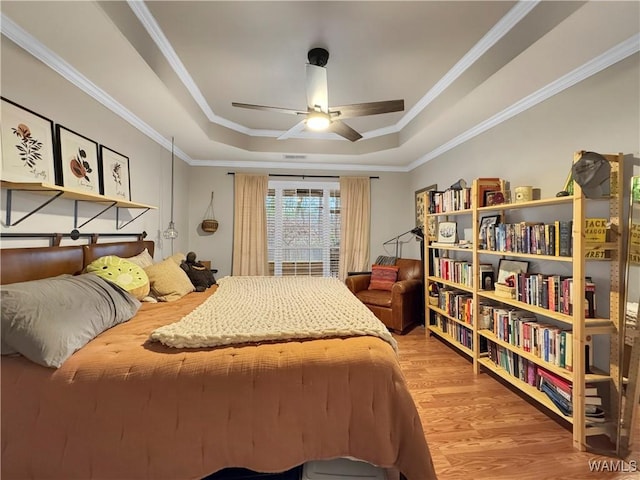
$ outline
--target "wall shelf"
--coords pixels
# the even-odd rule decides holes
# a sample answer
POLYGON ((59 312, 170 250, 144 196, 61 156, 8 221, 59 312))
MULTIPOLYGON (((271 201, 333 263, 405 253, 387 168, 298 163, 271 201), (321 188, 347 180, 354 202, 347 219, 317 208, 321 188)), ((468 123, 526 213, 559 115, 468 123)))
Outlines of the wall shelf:
POLYGON ((17 225, 49 204, 59 198, 74 200, 74 228, 80 228, 97 218, 112 208, 116 207, 116 230, 123 228, 148 211, 157 207, 113 197, 99 195, 41 182, 13 182, 1 180, 0 187, 7 190, 6 213, 5 225, 9 227, 17 225), (11 216, 12 212, 12 197, 14 191, 25 191, 49 196, 45 201, 17 220, 12 222, 11 216), (98 213, 80 225, 78 225, 78 202, 86 202, 107 205, 98 213), (120 224, 120 209, 139 209, 144 210, 125 223, 120 224))

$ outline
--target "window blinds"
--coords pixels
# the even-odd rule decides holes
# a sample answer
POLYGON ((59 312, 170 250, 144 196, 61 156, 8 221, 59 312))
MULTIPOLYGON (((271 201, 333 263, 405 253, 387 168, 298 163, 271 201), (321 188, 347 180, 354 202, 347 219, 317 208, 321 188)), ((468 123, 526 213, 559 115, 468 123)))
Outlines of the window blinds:
POLYGON ((300 275, 321 276, 338 276, 340 231, 340 199, 339 184, 335 182, 316 182, 312 183, 283 181, 270 181, 266 201, 269 274, 276 276, 300 275))

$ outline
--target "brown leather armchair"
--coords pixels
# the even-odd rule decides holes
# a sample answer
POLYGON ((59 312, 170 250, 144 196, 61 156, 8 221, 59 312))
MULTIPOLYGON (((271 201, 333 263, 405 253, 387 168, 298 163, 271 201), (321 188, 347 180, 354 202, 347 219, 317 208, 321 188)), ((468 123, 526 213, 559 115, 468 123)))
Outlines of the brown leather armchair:
POLYGON ((398 333, 405 333, 409 327, 418 322, 421 316, 423 289, 423 266, 420 260, 398 258, 395 265, 399 267, 398 274, 398 279, 393 285, 391 291, 385 290, 368 290, 371 274, 358 274, 347 277, 345 281, 348 288, 391 330, 398 333))

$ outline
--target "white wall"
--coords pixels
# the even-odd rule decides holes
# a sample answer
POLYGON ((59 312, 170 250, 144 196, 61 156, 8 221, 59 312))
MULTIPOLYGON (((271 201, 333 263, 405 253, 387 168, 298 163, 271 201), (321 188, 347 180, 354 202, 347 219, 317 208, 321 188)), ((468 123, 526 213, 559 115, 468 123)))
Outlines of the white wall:
POLYGON ((415 169, 410 176, 411 189, 416 189, 435 183, 443 190, 462 177, 469 183, 477 177, 499 177, 508 180, 512 186, 529 185, 540 188, 543 197, 554 196, 562 187, 571 166, 574 152, 580 150, 588 150, 604 153, 624 153, 640 156, 640 56, 636 54, 518 115, 415 169))
MULTIPOLYGON (((159 230, 167 229, 170 213, 170 183, 171 153, 135 129, 129 124, 5 38, 1 37, 2 96, 13 101, 93 140, 129 157, 132 201, 157 206, 158 210, 149 211, 123 229, 120 233, 138 233, 144 231, 148 232, 148 239, 157 240, 159 230)), ((59 199, 17 226, 8 228, 3 224, 1 228, 2 232, 19 233, 69 233, 73 228, 73 200, 59 199)), ((176 243, 176 249, 188 250, 189 238, 187 234, 187 199, 188 165, 176 158, 176 227, 182 233, 176 243)), ((17 219, 34 207, 42 203, 46 198, 40 195, 16 193, 13 199, 12 218, 17 219)), ((80 229, 82 233, 115 233, 115 208, 80 229)), ((101 207, 83 202, 79 208, 79 224, 100 211, 101 207)), ((170 243, 158 242, 156 259, 171 254, 170 243)), ((26 244, 24 240, 4 239, 2 247, 26 244)), ((3 189, 1 214, 4 224, 6 197, 3 189)), ((131 216, 137 215, 139 210, 131 210, 131 216)), ((129 213, 124 211, 124 219, 129 213)), ((83 238, 77 242, 87 242, 83 238)))
MULTIPOLYGON (((246 170, 214 167, 193 167, 190 172, 189 183, 189 223, 190 249, 194 251, 200 260, 211 260, 213 266, 219 270, 218 277, 230 274, 232 259, 233 225, 233 187, 234 177, 227 172, 250 172, 246 170), (219 224, 217 232, 213 234, 203 232, 200 227, 210 200, 212 190, 214 194, 214 212, 219 224)), ((379 176, 380 178, 371 180, 372 219, 371 224, 371 258, 372 262, 378 255, 394 254, 394 246, 389 246, 387 254, 382 245, 385 241, 414 227, 413 197, 403 193, 408 189, 409 176, 403 173, 351 172, 340 172, 335 174, 365 176, 379 176)), ((279 170, 261 170, 251 169, 250 173, 278 173, 314 175, 311 171, 279 170)), ((410 250, 411 244, 403 250, 403 255, 408 258, 419 258, 419 249, 410 250)), ((320 175, 334 174, 326 172, 314 172, 320 175)))

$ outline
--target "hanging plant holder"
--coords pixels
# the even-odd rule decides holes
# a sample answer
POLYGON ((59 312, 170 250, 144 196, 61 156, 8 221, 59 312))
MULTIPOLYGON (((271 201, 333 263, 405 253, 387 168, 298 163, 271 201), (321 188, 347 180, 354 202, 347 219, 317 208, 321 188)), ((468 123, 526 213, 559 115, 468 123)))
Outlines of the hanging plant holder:
POLYGON ((201 224, 202 230, 209 233, 215 233, 218 228, 218 222, 215 218, 214 211, 214 191, 211 194, 211 200, 209 205, 205 213, 204 218, 201 224))

